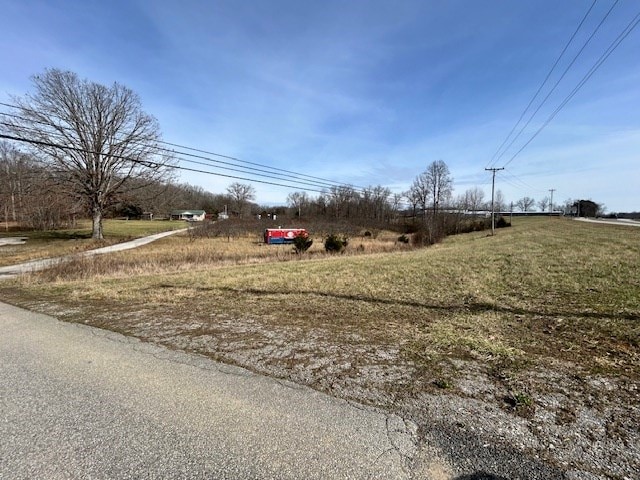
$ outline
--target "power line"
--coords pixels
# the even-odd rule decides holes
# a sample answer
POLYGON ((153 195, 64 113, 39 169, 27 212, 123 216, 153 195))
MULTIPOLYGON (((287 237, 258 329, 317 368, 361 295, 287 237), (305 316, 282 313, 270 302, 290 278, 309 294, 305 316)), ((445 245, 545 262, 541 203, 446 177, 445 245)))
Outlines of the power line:
POLYGON ((553 93, 572 67, 603 24, 609 16, 614 8, 618 4, 619 0, 616 0, 598 24, 579 50, 556 82, 541 102, 522 127, 503 151, 492 163, 494 164, 498 162, 521 135, 531 122, 553 93))
MULTIPOLYGON (((192 153, 152 145, 155 150, 170 153, 176 160, 193 164, 205 166, 221 170, 247 174, 261 178, 266 178, 296 183, 296 185, 284 185, 252 178, 240 177, 213 172, 187 168, 181 170, 210 174, 230 178, 234 178, 266 184, 284 186, 291 189, 300 188, 298 189, 325 194, 327 188, 349 188, 356 194, 364 195, 370 189, 341 182, 329 181, 307 181, 307 179, 322 178, 293 172, 289 174, 281 173, 291 171, 271 167, 267 170, 236 164, 192 153)), ((30 121, 44 125, 51 128, 51 123, 42 121, 34 120, 22 116, 4 112, 0 112, 0 116, 10 117, 25 121, 30 121)), ((1 124, 19 128, 24 132, 29 131, 39 133, 38 129, 0 121, 1 124)), ((205 150, 184 146, 174 143, 162 141, 156 142, 168 145, 178 146, 186 150, 201 152, 206 152, 205 150)), ((56 136, 63 141, 67 141, 60 132, 50 131, 46 135, 56 136)), ((395 194, 391 193, 384 198, 391 202, 395 202, 395 194)), ((16 105, 0 102, 0 105, 16 108, 24 108, 16 105)), ((217 156, 229 159, 238 160, 234 157, 211 153, 217 156)), ((72 130, 71 128, 58 126, 61 130, 72 130)), ((145 144, 138 142, 132 142, 132 144, 145 146, 145 144)), ((242 161, 248 164, 260 165, 253 162, 242 161)), ((36 111, 29 109, 25 109, 32 112, 36 111)))
MULTIPOLYGON (((535 187, 528 183, 508 169, 505 169, 505 174, 509 176, 513 181, 517 182, 523 187, 535 193, 540 193, 544 191, 539 188, 535 187)), ((511 184, 514 186, 516 185, 511 184)))
MULTIPOLYGON (((239 165, 232 163, 186 152, 159 147, 157 148, 167 152, 174 153, 186 156, 208 160, 212 163, 239 167, 244 169, 241 173, 250 173, 254 171, 279 175, 279 177, 270 177, 289 181, 287 177, 293 177, 297 180, 307 179, 314 180, 313 185, 319 186, 323 184, 329 187, 335 187, 344 186, 354 188, 358 190, 366 190, 362 187, 359 187, 343 182, 336 181, 283 169, 241 159, 231 156, 165 141, 158 140, 157 143, 195 152, 203 153, 217 157, 222 158, 240 163, 266 168, 267 170, 239 165)), ((0 102, 0 105, 12 108, 18 108, 37 113, 33 110, 17 105, 4 102, 0 102)), ((3 115, 24 120, 33 121, 22 116, 8 113, 1 113, 3 115)), ((50 126, 48 122, 34 121, 45 125, 50 126)))
MULTIPOLYGON (((234 179, 293 189, 301 190, 323 194, 328 193, 323 188, 323 190, 295 185, 291 185, 256 179, 243 177, 205 170, 168 164, 164 164, 150 160, 142 160, 136 159, 122 155, 110 155, 111 157, 128 161, 137 164, 148 166, 161 166, 172 169, 200 173, 234 179)), ((0 138, 36 145, 91 154, 100 154, 102 153, 87 149, 58 144, 52 142, 29 139, 0 133, 0 138)), ((181 158, 180 160, 207 166, 211 166, 201 162, 181 158)), ((402 202, 400 206, 407 206, 402 202)), ((384 198, 389 200, 389 197, 384 198)))
MULTIPOLYGON (((313 192, 328 193, 324 190, 317 189, 349 188, 356 194, 364 195, 370 189, 337 182, 332 183, 307 181, 306 178, 321 178, 302 174, 283 174, 266 170, 238 165, 204 156, 173 149, 154 146, 156 150, 169 153, 178 161, 205 166, 228 172, 236 172, 250 175, 261 178, 280 180, 287 182, 296 183, 296 185, 287 185, 287 188, 304 190, 313 192), (208 164, 198 160, 205 160, 208 164)), ((268 184, 279 185, 272 182, 267 182, 251 178, 220 174, 216 172, 207 171, 208 174, 259 182, 268 184)), ((31 132, 38 133, 38 129, 21 125, 17 125, 24 133, 31 132)), ((22 120, 31 120, 22 116, 3 112, 2 115, 22 120)), ((47 135, 56 136, 62 141, 67 141, 62 134, 51 130, 47 135)), ((395 194, 391 193, 384 198, 390 202, 395 202, 395 194)), ((51 127, 51 123, 34 120, 35 123, 39 123, 51 127)), ((0 124, 8 125, 17 128, 15 124, 0 121, 0 124)), ((194 151, 205 151, 189 147, 183 148, 194 151)), ((164 144, 179 145, 171 142, 158 142, 164 144)), ((138 142, 131 142, 137 145, 145 145, 138 142)), ((186 171, 201 171, 185 168, 186 171)), ((62 129, 71 130, 68 126, 62 129)), ((11 105, 4 103, 0 102, 4 105, 11 105)), ((273 169, 281 171, 281 169, 273 169)))
MULTIPOLYGON (((216 165, 219 164, 237 166, 228 162, 224 162, 199 155, 192 154, 175 150, 158 147, 157 150, 169 153, 179 161, 216 168, 223 170, 249 174, 263 178, 267 178, 286 181, 297 182, 298 184, 311 186, 321 188, 335 187, 339 185, 325 183, 309 182, 290 175, 282 175, 280 174, 270 175, 262 173, 257 174, 253 172, 261 172, 272 173, 267 170, 256 169, 251 167, 238 166, 240 169, 227 166, 223 167, 216 165), (186 156, 211 161, 207 163, 201 161, 185 158, 182 156, 186 156)), ((38 132, 37 129, 24 126, 18 126, 24 132, 38 132)), ((61 134, 56 134, 56 132, 48 132, 48 136, 57 136, 60 140, 64 140, 61 134)), ((9 126, 9 123, 0 121, 0 123, 9 126)), ((144 145, 139 143, 132 142, 133 144, 144 145)), ((357 192, 359 188, 352 187, 357 192)), ((4 114, 9 116, 18 117, 14 115, 4 114)))
POLYGON ((561 103, 551 114, 542 125, 529 139, 504 165, 505 167, 512 162, 537 136, 555 117, 577 93, 607 59, 618 47, 627 36, 633 31, 640 21, 640 11, 627 25, 614 41, 609 46, 576 86, 565 98, 561 103))
MULTIPOLYGON (((119 155, 110 155, 114 158, 122 159, 130 162, 147 166, 160 166, 172 169, 183 170, 192 172, 201 173, 254 182, 265 184, 285 187, 290 188, 297 188, 294 186, 265 181, 229 175, 174 165, 166 165, 150 160, 140 160, 125 156, 119 155)), ((74 151, 82 153, 94 154, 97 155, 102 153, 86 149, 62 145, 53 143, 13 136, 0 133, 0 138, 31 144, 74 151)), ((320 193, 324 193, 323 191, 300 187, 301 190, 313 191, 320 193)))
POLYGON ((182 149, 204 153, 206 154, 229 159, 242 163, 268 168, 272 170, 279 171, 302 177, 318 180, 332 184, 346 186, 353 186, 343 182, 339 182, 305 174, 293 172, 293 171, 282 169, 275 167, 266 166, 262 164, 240 159, 235 157, 190 147, 169 142, 163 141, 158 141, 158 143, 177 147, 182 149))
POLYGON ((548 80, 580 29, 598 0, 593 0, 593 2, 587 11, 557 58, 541 84, 525 108, 509 133, 495 152, 487 166, 491 165, 497 161, 496 157, 506 143, 514 132, 537 97, 548 80))

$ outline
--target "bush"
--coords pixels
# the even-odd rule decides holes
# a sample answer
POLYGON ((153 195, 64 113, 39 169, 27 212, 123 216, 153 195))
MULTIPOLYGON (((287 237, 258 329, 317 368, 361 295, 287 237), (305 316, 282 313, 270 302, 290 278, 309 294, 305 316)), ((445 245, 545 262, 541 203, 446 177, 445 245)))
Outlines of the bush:
POLYGON ((309 238, 308 234, 300 233, 293 238, 293 244, 294 250, 297 254, 301 254, 305 252, 310 248, 314 241, 309 238))
POLYGON ((414 220, 410 223, 403 225, 403 233, 406 234, 412 234, 417 232, 421 230, 422 228, 422 224, 418 222, 414 220))
POLYGON ((331 234, 325 239, 324 246, 326 251, 330 253, 337 253, 343 251, 347 247, 348 243, 348 239, 345 237, 340 237, 335 234, 331 234))
POLYGON ((425 228, 421 230, 417 231, 413 234, 412 239, 413 245, 418 246, 423 246, 428 245, 430 244, 428 240, 428 233, 425 228))
POLYGON ((446 236, 444 230, 437 225, 432 229, 430 229, 426 226, 422 229, 413 234, 412 241, 414 246, 429 246, 441 242, 446 236))
POLYGON ((511 223, 507 222, 505 218, 501 216, 496 222, 496 228, 501 228, 510 227, 511 225, 511 223))

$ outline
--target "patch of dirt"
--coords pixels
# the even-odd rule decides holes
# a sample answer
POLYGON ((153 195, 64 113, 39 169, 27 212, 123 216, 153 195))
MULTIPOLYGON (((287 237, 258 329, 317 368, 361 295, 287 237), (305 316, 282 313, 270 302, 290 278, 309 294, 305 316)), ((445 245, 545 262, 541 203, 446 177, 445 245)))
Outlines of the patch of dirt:
POLYGON ((568 478, 631 479, 640 471, 640 408, 638 404, 638 382, 625 377, 604 377, 579 371, 570 363, 551 362, 543 367, 497 368, 491 360, 450 358, 435 360, 431 370, 416 365, 397 343, 386 345, 369 341, 365 336, 349 331, 337 334, 319 326, 283 325, 263 319, 243 318, 186 311, 178 318, 150 309, 129 310, 127 306, 103 306, 86 315, 86 307, 33 301, 23 306, 69 321, 75 321, 113 330, 171 348, 193 352, 270 376, 299 383, 347 400, 383 408, 403 418, 412 420, 426 433, 438 424, 453 434, 433 439, 427 433, 422 440, 438 450, 439 461, 421 466, 432 478, 452 478, 450 463, 467 461, 471 465, 479 464, 474 452, 457 451, 450 446, 451 436, 470 437, 489 453, 500 445, 514 450, 527 458, 560 468, 568 478))

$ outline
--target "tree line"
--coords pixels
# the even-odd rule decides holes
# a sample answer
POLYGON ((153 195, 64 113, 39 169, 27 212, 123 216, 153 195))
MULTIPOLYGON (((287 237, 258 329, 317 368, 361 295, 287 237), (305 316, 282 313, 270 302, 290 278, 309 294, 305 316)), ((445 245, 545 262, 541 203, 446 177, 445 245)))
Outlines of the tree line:
MULTIPOLYGON (((51 229, 74 224, 77 218, 89 216, 93 222, 93 238, 102 239, 102 219, 107 216, 139 217, 148 212, 161 217, 176 209, 200 209, 212 214, 224 211, 233 216, 242 217, 269 212, 286 214, 293 218, 321 218, 329 221, 344 220, 365 225, 391 225, 399 223, 419 225, 433 235, 443 229, 443 215, 484 212, 490 209, 490 199, 486 199, 482 189, 474 187, 453 198, 453 179, 445 162, 441 160, 432 161, 415 179, 406 192, 394 193, 380 185, 357 188, 347 185, 335 185, 314 196, 299 190, 288 195, 286 207, 265 207, 255 203, 255 189, 251 185, 234 182, 222 193, 207 192, 203 188, 175 182, 176 161, 169 150, 163 147, 158 121, 143 110, 138 96, 128 88, 117 83, 107 86, 79 78, 75 73, 53 69, 33 77, 34 93, 13 98, 14 114, 1 114, 0 135, 15 143, 1 142, 0 148, 0 214, 5 220, 40 229, 51 229)), ((514 204, 523 212, 531 211, 537 202, 525 196, 514 204)), ((493 210, 506 211, 508 207, 501 192, 496 192, 493 210)), ((546 197, 536 204, 544 211, 550 204, 546 197)))
MULTIPOLYGON (((79 195, 69 189, 60 187, 62 180, 48 162, 43 162, 36 151, 25 151, 3 140, 0 144, 0 218, 8 225, 11 221, 27 228, 43 230, 74 226, 78 218, 92 217, 92 200, 89 196, 79 195)), ((222 211, 225 205, 234 205, 234 198, 229 194, 216 194, 209 192, 198 186, 170 181, 150 181, 133 178, 129 180, 127 189, 123 189, 112 195, 109 202, 103 206, 102 215, 109 217, 139 218, 149 211, 157 218, 167 217, 173 209, 200 209, 210 212, 222 211)))

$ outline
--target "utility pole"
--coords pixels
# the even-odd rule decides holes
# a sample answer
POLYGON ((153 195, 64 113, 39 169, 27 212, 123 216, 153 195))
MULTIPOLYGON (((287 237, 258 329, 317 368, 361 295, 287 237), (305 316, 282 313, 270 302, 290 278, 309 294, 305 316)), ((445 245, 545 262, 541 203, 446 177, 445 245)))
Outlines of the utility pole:
POLYGON ((495 180, 495 178, 496 172, 500 170, 504 170, 504 167, 500 168, 485 168, 486 171, 491 171, 492 173, 492 184, 491 207, 492 229, 492 237, 495 233, 495 226, 494 203, 495 180))
POLYGON ((550 193, 550 213, 553 213, 553 194, 556 189, 549 189, 550 193))

